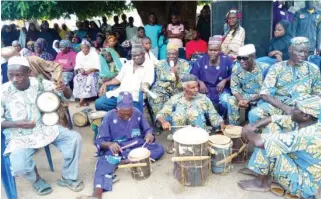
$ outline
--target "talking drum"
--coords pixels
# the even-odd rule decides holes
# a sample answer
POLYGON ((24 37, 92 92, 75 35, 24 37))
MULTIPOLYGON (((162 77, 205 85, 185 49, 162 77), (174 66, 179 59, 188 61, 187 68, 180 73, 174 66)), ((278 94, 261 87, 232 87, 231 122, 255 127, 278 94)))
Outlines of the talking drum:
POLYGON ((59 98, 54 92, 50 91, 46 91, 37 96, 36 103, 36 104, 40 111, 44 113, 49 113, 57 111, 60 105, 60 100, 59 98))
POLYGON ((248 156, 248 148, 244 142, 241 136, 242 131, 242 127, 241 126, 237 126, 227 125, 224 131, 224 135, 225 135, 231 138, 233 142, 233 144, 232 149, 233 147, 232 153, 238 153, 237 157, 235 157, 232 161, 232 163, 242 163, 246 161, 248 156))
POLYGON ((231 155, 232 151, 232 141, 229 137, 222 135, 213 135, 209 137, 210 152, 212 157, 211 168, 213 173, 219 173, 217 174, 225 173, 229 172, 231 168, 231 164, 230 161, 224 161, 231 155))
POLYGON ((208 156, 208 142, 209 134, 204 130, 199 128, 193 127, 185 127, 175 132, 173 136, 174 142, 175 157, 171 158, 174 163, 174 168, 173 172, 174 176, 182 185, 189 186, 200 186, 205 184, 208 179, 210 168, 210 156, 208 156))
POLYGON ((83 127, 87 125, 89 120, 88 119, 88 114, 93 111, 91 108, 86 108, 82 110, 81 111, 74 114, 72 118, 72 120, 75 125, 79 127, 83 127))
POLYGON ((134 164, 129 164, 133 166, 131 166, 131 171, 132 177, 136 180, 143 180, 148 178, 151 174, 150 152, 148 149, 140 147, 140 148, 133 149, 130 153, 129 152, 128 159, 134 164))
POLYGON ((56 125, 59 121, 59 117, 58 113, 54 112, 50 112, 52 113, 44 113, 42 116, 42 121, 44 125, 49 126, 56 125))

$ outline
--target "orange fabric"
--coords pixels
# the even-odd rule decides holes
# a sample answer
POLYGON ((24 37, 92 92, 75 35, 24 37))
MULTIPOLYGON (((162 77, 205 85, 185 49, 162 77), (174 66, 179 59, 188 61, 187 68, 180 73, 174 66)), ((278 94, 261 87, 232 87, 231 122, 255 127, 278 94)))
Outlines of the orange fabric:
POLYGON ((207 43, 203 40, 200 39, 196 41, 194 40, 189 41, 186 45, 186 58, 189 60, 191 58, 192 54, 194 54, 196 52, 203 53, 207 53, 208 47, 207 48, 207 43))

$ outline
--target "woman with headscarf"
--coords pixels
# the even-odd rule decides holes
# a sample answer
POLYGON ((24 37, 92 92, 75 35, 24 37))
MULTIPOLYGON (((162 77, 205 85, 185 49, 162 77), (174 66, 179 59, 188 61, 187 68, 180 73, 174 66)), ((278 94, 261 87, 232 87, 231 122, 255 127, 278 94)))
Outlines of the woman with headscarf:
POLYGON ((79 106, 88 106, 88 104, 85 100, 89 98, 97 96, 98 92, 98 73, 100 70, 100 61, 99 56, 95 49, 90 44, 87 40, 83 40, 81 44, 81 51, 77 54, 76 59, 76 63, 75 70, 77 74, 74 78, 74 88, 73 93, 75 98, 80 98, 79 106))
POLYGON ((47 47, 46 45, 46 41, 44 39, 40 38, 35 42, 34 48, 35 50, 35 55, 47 61, 52 61, 54 60, 54 56, 50 53, 46 51, 47 47))
POLYGON ((76 64, 76 57, 77 53, 72 50, 71 47, 71 42, 68 40, 61 40, 59 44, 60 50, 62 50, 58 53, 56 58, 55 61, 56 62, 60 63, 62 66, 63 74, 62 72, 63 78, 63 82, 64 80, 65 85, 69 85, 69 83, 73 80, 74 68, 76 64))
POLYGON ((289 56, 288 49, 291 43, 292 36, 290 35, 288 27, 289 27, 289 23, 285 21, 281 21, 276 24, 274 32, 274 37, 271 41, 267 49, 268 55, 269 56, 262 57, 257 59, 258 62, 263 62, 272 65, 278 62, 289 59, 289 56))
POLYGON ((56 52, 57 53, 61 52, 60 51, 59 46, 59 40, 54 40, 52 47, 56 52))
POLYGON ((103 47, 103 46, 105 39, 105 35, 101 33, 97 33, 96 38, 96 39, 93 43, 94 46, 99 53, 103 47))
POLYGON ((237 57, 238 49, 242 46, 244 45, 245 35, 245 31, 240 25, 239 21, 241 18, 241 14, 238 10, 234 9, 228 12, 226 16, 226 22, 224 25, 224 40, 221 46, 222 50, 222 51, 225 55, 229 55, 231 57, 235 59, 237 57))
POLYGON ((103 83, 115 77, 119 72, 122 66, 122 64, 116 51, 112 49, 107 47, 108 48, 103 48, 100 55, 100 62, 99 81, 99 90, 103 83))
POLYGON ((81 51, 81 49, 80 38, 75 34, 74 34, 71 41, 72 41, 72 47, 73 51, 75 51, 77 53, 81 51))
POLYGON ((118 45, 116 36, 114 35, 109 35, 106 39, 104 43, 104 48, 108 47, 114 49, 120 57, 124 57, 124 51, 122 47, 118 45))
POLYGON ((35 24, 34 23, 30 23, 29 26, 28 31, 26 36, 26 40, 27 42, 32 41, 36 41, 39 37, 40 31, 38 30, 37 29, 35 24))

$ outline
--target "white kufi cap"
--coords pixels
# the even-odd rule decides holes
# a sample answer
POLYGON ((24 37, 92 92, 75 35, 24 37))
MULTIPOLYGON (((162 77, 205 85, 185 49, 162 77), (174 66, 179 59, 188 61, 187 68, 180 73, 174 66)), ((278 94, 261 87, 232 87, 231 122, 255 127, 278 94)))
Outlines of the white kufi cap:
POLYGON ((23 66, 30 67, 28 59, 24 57, 20 56, 13 56, 15 57, 11 57, 8 61, 8 67, 10 67, 12 65, 19 65, 23 66))
POLYGON ((245 45, 239 48, 238 55, 239 56, 247 56, 253 54, 255 54, 256 50, 254 45, 252 44, 248 44, 246 45, 245 45))

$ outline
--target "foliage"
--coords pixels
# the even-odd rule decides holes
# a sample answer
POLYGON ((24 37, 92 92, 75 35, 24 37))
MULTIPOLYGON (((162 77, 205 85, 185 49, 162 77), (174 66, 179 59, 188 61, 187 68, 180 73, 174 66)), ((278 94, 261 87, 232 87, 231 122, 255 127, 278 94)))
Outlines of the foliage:
POLYGON ((70 14, 74 14, 81 20, 98 16, 102 16, 106 15, 109 16, 113 14, 120 14, 125 10, 132 9, 131 5, 126 5, 124 1, 65 1, 36 1, 2 1, 1 10, 1 20, 14 20, 43 19, 51 19, 63 17, 67 17, 68 18, 70 14))

